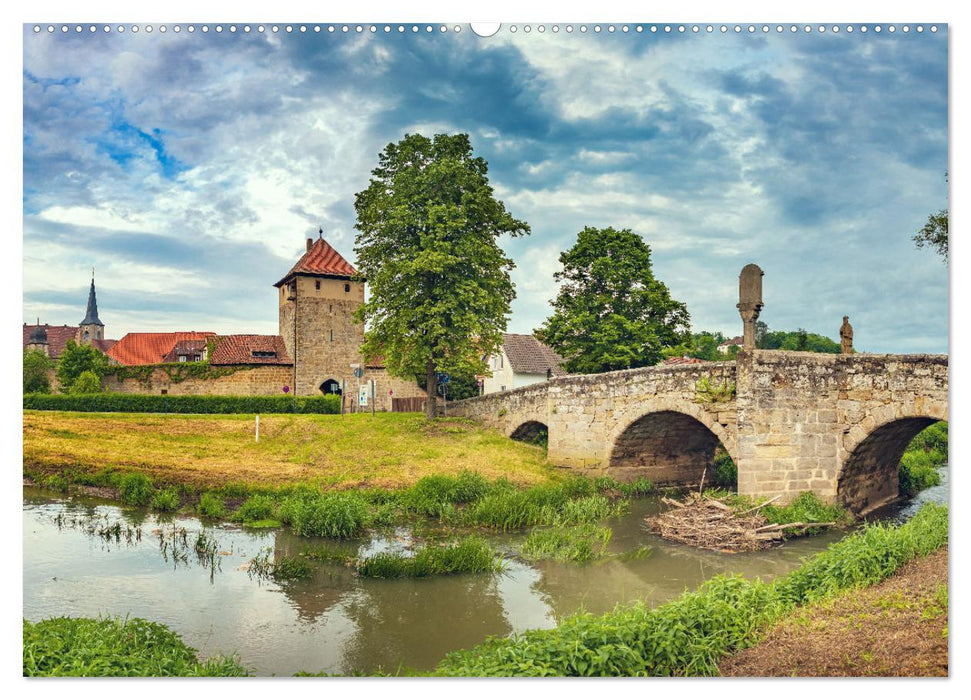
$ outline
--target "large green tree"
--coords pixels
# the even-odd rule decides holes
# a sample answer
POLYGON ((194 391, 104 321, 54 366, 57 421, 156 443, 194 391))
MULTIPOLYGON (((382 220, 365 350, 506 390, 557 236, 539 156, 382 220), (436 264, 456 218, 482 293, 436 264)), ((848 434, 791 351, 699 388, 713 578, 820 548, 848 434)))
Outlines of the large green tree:
POLYGON ((54 363, 46 353, 36 350, 23 349, 23 393, 49 393, 51 388, 49 372, 54 367, 54 363))
MULTIPOLYGON (((515 236, 529 233, 529 225, 510 216, 489 185, 486 160, 474 155, 468 134, 424 136, 412 133, 380 152, 378 165, 372 172, 369 187, 356 195, 357 234, 355 251, 361 276, 368 281, 370 295, 357 316, 367 324, 362 352, 367 358, 383 354, 388 370, 397 377, 423 375, 429 396, 436 396, 438 371, 461 376, 486 372, 482 357, 497 350, 515 294, 509 271, 515 266, 496 242, 503 233, 515 236)), ((428 401, 427 416, 434 416, 434 402, 428 401)))
POLYGON ((592 373, 653 365, 661 359, 663 349, 690 342, 689 317, 685 304, 671 298, 668 288, 653 276, 650 248, 640 236, 628 229, 586 227, 579 234, 575 246, 560 255, 562 270, 554 275, 560 290, 553 304, 554 312, 534 334, 565 358, 567 372, 592 373))
POLYGON ((79 345, 73 340, 68 340, 57 361, 56 376, 62 393, 70 393, 75 382, 82 373, 90 370, 99 380, 111 368, 111 362, 106 355, 90 345, 84 344, 79 345))

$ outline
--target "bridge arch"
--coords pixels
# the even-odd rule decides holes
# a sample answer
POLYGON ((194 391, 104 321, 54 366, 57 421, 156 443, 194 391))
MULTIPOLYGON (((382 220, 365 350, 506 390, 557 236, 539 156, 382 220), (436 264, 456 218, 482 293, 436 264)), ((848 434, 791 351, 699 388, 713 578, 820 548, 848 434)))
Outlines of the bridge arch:
POLYGON ((536 420, 527 420, 514 429, 510 434, 511 439, 537 445, 541 445, 545 446, 548 442, 549 428, 546 423, 536 420))
POLYGON ((613 440, 610 449, 607 473, 621 481, 630 481, 638 477, 644 477, 657 484, 697 484, 706 468, 711 477, 716 449, 720 446, 736 461, 734 440, 730 440, 724 427, 700 408, 682 405, 675 406, 659 406, 626 424, 613 440))
POLYGON ((836 500, 856 514, 861 515, 894 501, 898 496, 898 477, 899 465, 904 452, 913 438, 925 428, 941 420, 947 420, 946 409, 941 415, 912 415, 894 418, 875 427, 868 433, 851 432, 855 437, 847 436, 845 456, 838 475, 836 487, 836 500))

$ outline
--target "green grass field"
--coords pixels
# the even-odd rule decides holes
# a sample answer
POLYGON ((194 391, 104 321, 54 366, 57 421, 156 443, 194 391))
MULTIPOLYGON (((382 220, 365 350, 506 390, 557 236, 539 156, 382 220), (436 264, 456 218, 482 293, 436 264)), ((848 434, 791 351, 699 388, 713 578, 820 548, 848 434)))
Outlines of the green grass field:
POLYGON ((204 489, 238 481, 254 488, 306 483, 339 488, 361 487, 406 488, 425 476, 436 474, 454 475, 468 469, 491 479, 504 477, 521 486, 546 482, 553 476, 543 449, 517 442, 463 419, 451 418, 429 422, 420 414, 294 415, 261 415, 259 443, 254 440, 254 415, 221 415, 123 414, 23 411, 24 473, 36 475, 68 471, 93 474, 108 468, 146 473, 157 484, 184 484, 204 489))

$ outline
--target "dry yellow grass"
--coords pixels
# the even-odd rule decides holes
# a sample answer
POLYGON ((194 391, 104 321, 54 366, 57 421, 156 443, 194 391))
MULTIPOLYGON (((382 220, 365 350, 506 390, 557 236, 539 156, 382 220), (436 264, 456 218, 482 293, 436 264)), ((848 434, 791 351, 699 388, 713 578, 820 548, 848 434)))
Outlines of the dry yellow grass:
POLYGON ((430 424, 417 414, 303 415, 263 415, 260 420, 260 441, 255 443, 253 416, 220 415, 118 414, 24 411, 24 471, 43 474, 70 469, 93 473, 109 467, 143 472, 159 483, 183 483, 212 488, 233 481, 264 487, 306 482, 341 488, 362 486, 403 488, 430 474, 455 474, 467 468, 490 478, 505 477, 521 485, 543 482, 552 476, 542 449, 513 441, 461 419, 441 419, 430 424))

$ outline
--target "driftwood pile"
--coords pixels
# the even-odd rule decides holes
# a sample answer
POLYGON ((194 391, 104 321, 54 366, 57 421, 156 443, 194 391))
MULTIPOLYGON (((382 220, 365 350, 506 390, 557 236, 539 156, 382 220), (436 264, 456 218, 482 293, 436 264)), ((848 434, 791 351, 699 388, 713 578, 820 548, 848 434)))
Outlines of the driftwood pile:
POLYGON ((665 539, 697 547, 731 553, 763 549, 782 541, 785 536, 802 533, 811 528, 829 527, 836 523, 812 523, 796 522, 781 524, 771 524, 759 511, 776 498, 749 509, 738 512, 719 500, 693 493, 683 502, 667 498, 661 498, 663 503, 672 506, 671 510, 645 519, 651 530, 665 539))

